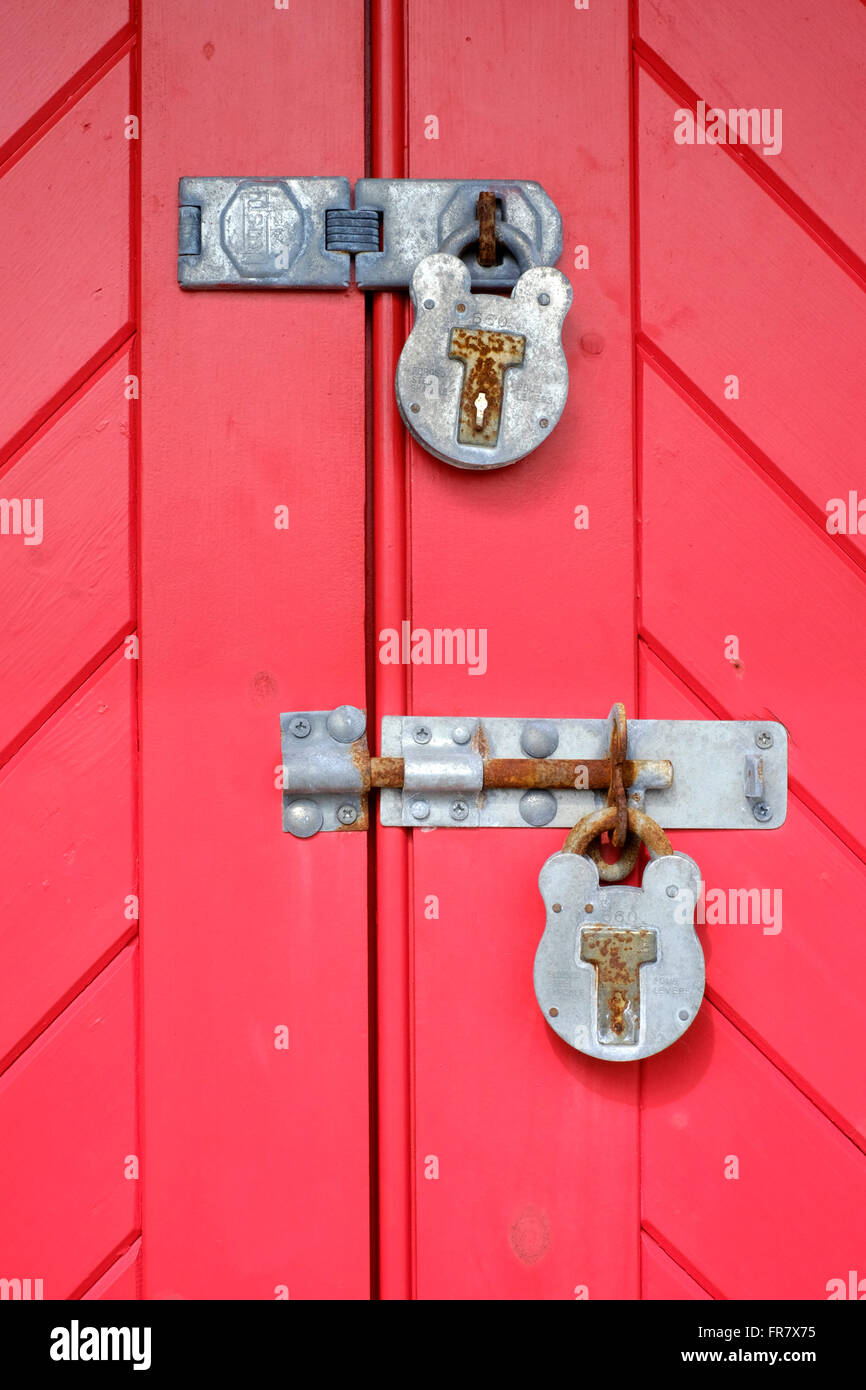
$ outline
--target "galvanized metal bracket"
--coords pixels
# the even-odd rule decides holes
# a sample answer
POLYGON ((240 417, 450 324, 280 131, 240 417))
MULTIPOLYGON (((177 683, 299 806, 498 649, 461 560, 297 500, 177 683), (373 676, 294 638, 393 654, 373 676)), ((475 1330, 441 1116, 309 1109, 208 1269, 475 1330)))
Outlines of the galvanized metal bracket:
MULTIPOLYGON (((613 712, 608 719, 566 719, 393 716, 383 717, 380 758, 368 755, 364 712, 345 705, 336 710, 282 714, 283 828, 303 837, 322 829, 365 829, 368 822, 367 800, 370 787, 379 787, 382 826, 473 828, 569 827, 606 803, 605 778, 598 775, 609 750, 613 712)), ((785 823, 787 805, 787 732, 775 721, 628 720, 626 789, 629 803, 653 817, 662 827, 682 829, 774 829, 785 823)))
POLYGON ((353 255, 356 286, 365 290, 408 288, 415 267, 422 258, 439 250, 462 256, 469 270, 473 290, 513 289, 522 271, 537 265, 553 266, 562 249, 561 217, 553 201, 537 182, 516 180, 359 179, 353 207, 349 179, 341 177, 184 177, 179 182, 178 282, 184 289, 235 286, 266 288, 348 288, 353 255), (481 266, 474 248, 477 237, 476 205, 481 192, 495 193, 498 263, 481 266))

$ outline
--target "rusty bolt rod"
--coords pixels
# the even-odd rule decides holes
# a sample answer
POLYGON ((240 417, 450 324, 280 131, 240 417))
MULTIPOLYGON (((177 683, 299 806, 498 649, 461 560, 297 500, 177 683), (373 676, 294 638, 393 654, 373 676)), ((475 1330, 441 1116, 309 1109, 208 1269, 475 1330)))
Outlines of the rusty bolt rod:
MULTIPOLYGON (((569 760, 565 759, 493 758, 484 760, 483 783, 484 788, 547 789, 579 789, 606 790, 610 783, 610 759, 569 760)), ((402 758, 374 758, 370 758, 370 786, 381 788, 401 788, 403 784, 404 766, 402 758)), ((628 787, 635 782, 644 768, 652 768, 658 775, 657 786, 671 786, 673 776, 673 764, 666 760, 624 760, 622 764, 623 784, 628 787)))

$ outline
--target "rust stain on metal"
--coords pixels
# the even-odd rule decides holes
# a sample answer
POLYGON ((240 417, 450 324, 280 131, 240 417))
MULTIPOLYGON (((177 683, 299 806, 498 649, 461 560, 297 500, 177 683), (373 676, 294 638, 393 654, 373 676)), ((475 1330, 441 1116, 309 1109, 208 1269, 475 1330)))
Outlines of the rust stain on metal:
POLYGON ((350 755, 354 765, 358 768, 361 778, 361 788, 364 795, 369 791, 371 784, 371 760, 365 736, 350 744, 350 755))
POLYGON ((378 788, 402 788, 404 777, 404 759, 396 757, 375 757, 370 760, 370 781, 372 786, 378 788))
POLYGON ((495 222, 496 200, 495 193, 491 191, 483 191, 477 196, 476 213, 479 227, 478 250, 478 264, 488 269, 496 264, 496 235, 495 222))
POLYGON ((525 336, 495 330, 455 328, 450 332, 449 357, 465 364, 458 427, 458 443, 494 447, 498 439, 503 401, 505 373, 507 369, 521 365, 524 359, 525 336))
POLYGON ((657 934, 653 929, 620 930, 601 924, 581 931, 580 959, 595 966, 597 976, 597 1035, 600 1042, 629 1045, 639 1042, 640 1014, 640 966, 657 959, 657 934))

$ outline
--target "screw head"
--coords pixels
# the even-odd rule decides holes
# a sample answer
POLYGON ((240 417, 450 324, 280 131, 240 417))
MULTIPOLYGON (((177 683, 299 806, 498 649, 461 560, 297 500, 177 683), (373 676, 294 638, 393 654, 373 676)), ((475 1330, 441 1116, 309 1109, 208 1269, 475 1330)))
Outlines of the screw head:
POLYGON ((532 790, 524 793, 519 802, 519 808, 522 818, 530 825, 538 827, 547 825, 554 819, 557 809, 557 800, 549 790, 532 790))
POLYGON ((552 756, 558 745, 559 739, 559 732, 555 723, 548 720, 534 720, 525 724, 521 730, 520 741, 521 749, 528 757, 539 758, 546 758, 552 756))
POLYGON ((307 838, 312 836, 320 830, 323 823, 323 817, 322 812, 316 802, 308 798, 303 798, 293 801, 286 809, 284 815, 284 827, 286 831, 299 838, 307 838))
POLYGON ((337 814, 337 818, 341 824, 348 825, 353 824, 358 818, 358 812, 356 808, 348 803, 339 807, 337 814))
POLYGON ((471 737, 471 732, 470 728, 464 725, 459 725, 452 730, 452 737, 454 742, 460 745, 464 745, 470 741, 471 737))
POLYGON ((676 885, 669 885, 666 889, 666 895, 670 898, 676 897, 678 893, 678 889, 676 885))
POLYGON ((769 748, 773 746, 773 736, 769 731, 763 730, 758 732, 755 738, 755 743, 758 748, 765 749, 769 748))
POLYGON ((290 731, 296 738, 304 738, 308 736, 311 731, 311 723, 309 719, 302 717, 295 717, 290 721, 289 726, 290 731))
POLYGON ((349 705, 342 705, 329 713, 326 722, 327 731, 334 740, 343 743, 351 743, 361 737, 365 731, 366 725, 366 720, 364 712, 356 707, 349 705))
POLYGON ((767 821, 772 818, 773 813, 771 807, 766 803, 762 801, 758 801, 753 804, 752 809, 753 815, 756 820, 763 822, 767 821))
POLYGON ((458 799, 451 803, 450 812, 451 818, 456 821, 461 821, 467 819, 469 812, 469 808, 467 803, 463 800, 458 799))
POLYGON ((550 295, 546 293, 542 293, 537 296, 537 301, 539 305, 546 306, 550 303, 550 295))
POLYGON ((418 799, 411 804, 411 811, 412 817, 416 820, 424 820, 428 818, 430 814, 430 805, 426 800, 418 799))
POLYGON ((413 728, 413 738, 416 743, 421 744, 426 744, 430 742, 432 735, 431 729, 428 726, 420 725, 413 728))

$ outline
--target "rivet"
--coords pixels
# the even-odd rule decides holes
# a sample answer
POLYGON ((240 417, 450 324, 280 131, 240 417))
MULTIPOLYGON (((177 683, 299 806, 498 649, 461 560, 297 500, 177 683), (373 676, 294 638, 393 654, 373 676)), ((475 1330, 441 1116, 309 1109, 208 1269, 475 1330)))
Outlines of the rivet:
POLYGON ((459 313, 463 313, 466 311, 466 307, 464 303, 458 303, 456 306, 456 311, 459 313))
POLYGON ((428 299, 424 301, 424 308, 429 310, 435 307, 435 303, 432 299, 428 299))
POLYGON ((429 817, 430 813, 430 806, 427 801, 420 799, 413 802, 411 806, 411 813, 414 819, 419 820, 423 820, 429 817))
POLYGON ((756 735, 755 740, 756 746, 762 749, 770 748, 773 744, 773 736, 769 731, 763 730, 756 735))
POLYGON ((549 422, 547 417, 541 417, 538 422, 541 429, 547 429, 549 422))
POLYGON ((586 904, 584 909, 586 913, 593 913, 594 909, 593 904, 586 904))
POLYGON ((559 739, 559 732, 556 725, 552 721, 546 720, 533 720, 523 726, 520 736, 520 745, 522 750, 527 756, 535 758, 546 758, 552 756, 558 745, 559 739))
POLYGON ((420 405, 417 403, 412 403, 410 406, 410 411, 417 414, 420 410, 420 405))
POLYGON ((551 1007, 548 1012, 551 1017, 557 1017, 559 1012, 558 1008, 555 1007, 551 1007))
POLYGON ((754 818, 759 821, 766 821, 772 818, 773 813, 771 808, 766 802, 758 801, 753 804, 752 810, 754 818))
POLYGON ((552 903, 552 911, 555 913, 560 913, 562 910, 562 905, 559 903, 552 903))
POLYGON ((461 725, 455 728, 452 732, 452 739, 458 744, 463 745, 469 742, 471 738, 471 731, 467 726, 461 725))
POLYGON ((299 838, 309 838, 320 830, 323 823, 323 813, 316 802, 310 799, 305 798, 293 801, 287 808, 285 814, 285 825, 288 832, 299 838))
POLYGON ((430 742, 432 735, 431 729, 427 726, 420 725, 415 727, 413 731, 413 737, 415 742, 419 744, 425 744, 430 742))
POLYGON ((677 896, 678 892, 677 886, 673 885, 669 885, 666 889, 666 894, 669 898, 673 898, 677 896))
POLYGON ((557 810, 557 801, 551 792, 546 790, 532 790, 524 793, 519 802, 519 808, 522 818, 530 825, 540 827, 549 824, 555 817, 557 810))
POLYGON ((304 738, 308 736, 311 730, 311 723, 308 719, 301 717, 296 717, 290 721, 289 728, 292 734, 298 738, 304 738))
POLYGON ((356 808, 346 803, 338 808, 337 817, 341 824, 348 825, 353 824, 358 818, 358 812, 356 808))
POLYGON ((542 293, 537 296, 537 301, 540 305, 545 306, 549 305, 550 301, 550 296, 546 293, 542 293))
POLYGON ((682 1009, 678 1013, 678 1018, 682 1021, 687 1021, 689 1017, 689 1013, 688 1010, 682 1009))
POLYGON ((327 731, 335 741, 342 743, 352 743, 364 734, 366 726, 366 720, 364 712, 356 707, 349 705, 342 705, 329 713, 326 722, 327 731))

